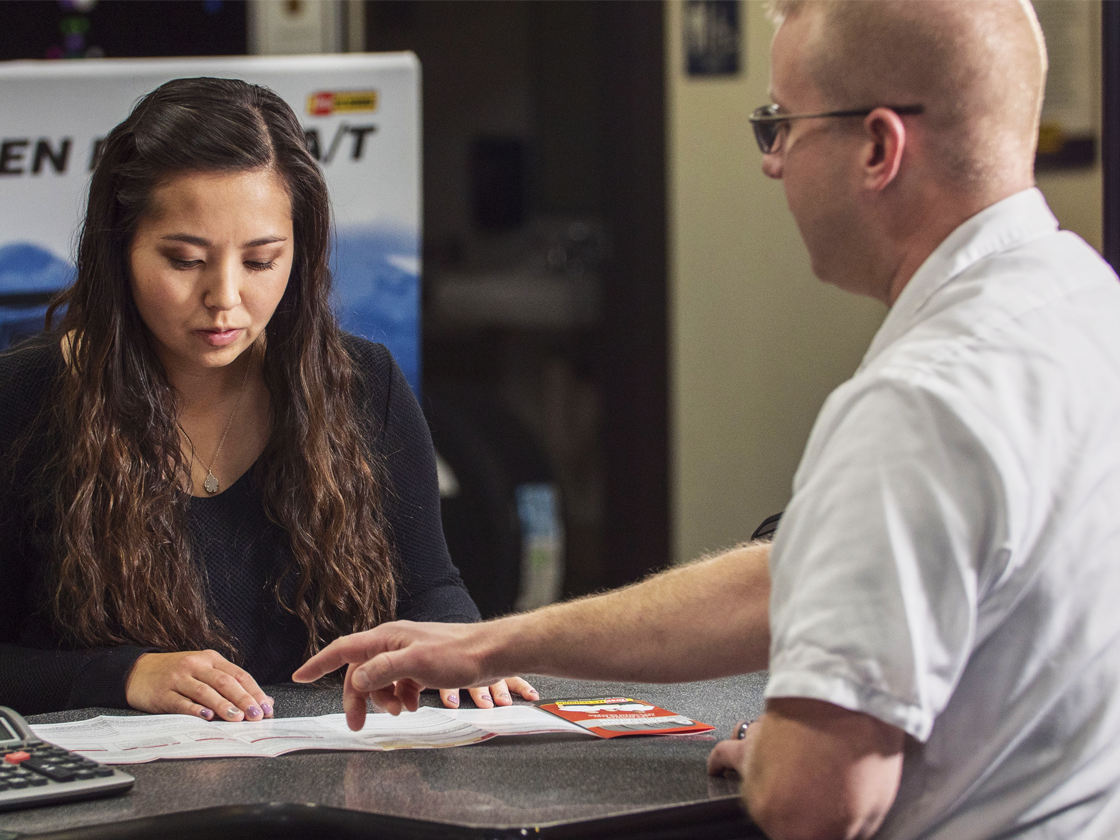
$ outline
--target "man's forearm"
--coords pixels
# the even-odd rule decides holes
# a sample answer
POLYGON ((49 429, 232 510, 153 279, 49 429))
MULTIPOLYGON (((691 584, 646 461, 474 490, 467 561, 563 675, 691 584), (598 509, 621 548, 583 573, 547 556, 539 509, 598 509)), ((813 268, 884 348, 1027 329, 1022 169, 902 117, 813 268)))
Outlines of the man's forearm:
POLYGON ((768 606, 769 598, 768 543, 754 543, 666 572, 625 588, 478 626, 488 630, 483 657, 487 673, 536 673, 577 678, 661 682, 697 680, 766 669, 769 646, 768 606))

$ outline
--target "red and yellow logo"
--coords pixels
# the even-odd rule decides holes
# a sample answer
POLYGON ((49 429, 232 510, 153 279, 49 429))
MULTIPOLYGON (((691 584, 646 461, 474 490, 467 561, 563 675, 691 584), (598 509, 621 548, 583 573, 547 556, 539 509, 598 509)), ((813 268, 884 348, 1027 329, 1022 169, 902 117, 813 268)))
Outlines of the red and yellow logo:
POLYGON ((322 91, 311 94, 308 99, 307 108, 309 114, 315 116, 326 116, 337 113, 375 112, 378 104, 378 93, 375 89, 366 91, 322 91))

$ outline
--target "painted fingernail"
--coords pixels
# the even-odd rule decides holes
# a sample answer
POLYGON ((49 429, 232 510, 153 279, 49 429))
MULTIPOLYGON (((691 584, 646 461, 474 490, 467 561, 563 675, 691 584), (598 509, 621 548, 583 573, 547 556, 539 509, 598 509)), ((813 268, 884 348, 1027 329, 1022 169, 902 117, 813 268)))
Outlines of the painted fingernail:
POLYGON ((458 695, 452 694, 447 696, 447 703, 457 705, 459 704, 459 700, 458 695))
POLYGON ((493 705, 493 699, 488 695, 481 697, 477 701, 479 705, 493 705))
POLYGON ((202 708, 199 712, 199 716, 207 720, 211 720, 214 716, 214 712, 208 708, 202 708))
POLYGON ((534 689, 530 688, 527 692, 530 696, 537 698, 540 696, 538 691, 534 689))
POLYGON ((499 699, 510 700, 511 700, 511 697, 509 693, 504 692, 499 694, 499 699))
POLYGON ((234 718, 240 713, 240 709, 236 706, 232 706, 227 709, 226 716, 230 718, 234 718))
POLYGON ((246 711, 246 716, 250 718, 256 718, 262 716, 262 709, 254 705, 251 705, 246 711))
POLYGON ((273 714, 273 708, 271 704, 267 703, 262 703, 261 708, 265 716, 269 716, 273 714))

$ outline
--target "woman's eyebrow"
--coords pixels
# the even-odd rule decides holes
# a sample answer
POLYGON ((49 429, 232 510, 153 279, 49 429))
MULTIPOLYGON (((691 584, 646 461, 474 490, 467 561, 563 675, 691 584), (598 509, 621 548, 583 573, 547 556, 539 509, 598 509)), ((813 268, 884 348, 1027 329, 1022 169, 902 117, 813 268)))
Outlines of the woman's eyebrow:
POLYGON ((170 234, 160 237, 161 241, 173 241, 205 247, 211 245, 210 241, 202 237, 183 233, 178 233, 174 234, 170 234))
POLYGON ((247 248, 255 247, 287 241, 287 237, 280 236, 267 236, 252 240, 243 246, 247 248))
MULTIPOLYGON (((207 247, 212 244, 209 240, 203 237, 182 233, 175 233, 160 237, 161 241, 170 241, 181 242, 202 247, 207 247)), ((268 236, 257 238, 246 243, 241 247, 250 248, 287 241, 287 237, 278 236, 268 236)))

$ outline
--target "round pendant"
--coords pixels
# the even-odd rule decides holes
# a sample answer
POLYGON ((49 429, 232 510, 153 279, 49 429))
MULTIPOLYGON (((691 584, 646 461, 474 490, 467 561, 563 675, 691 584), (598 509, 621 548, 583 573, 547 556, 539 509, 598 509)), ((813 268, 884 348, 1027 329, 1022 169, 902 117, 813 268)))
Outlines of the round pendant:
POLYGON ((203 483, 203 487, 208 493, 213 494, 217 493, 219 489, 219 483, 212 473, 209 473, 203 483))

